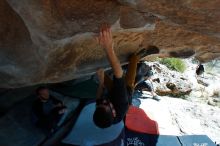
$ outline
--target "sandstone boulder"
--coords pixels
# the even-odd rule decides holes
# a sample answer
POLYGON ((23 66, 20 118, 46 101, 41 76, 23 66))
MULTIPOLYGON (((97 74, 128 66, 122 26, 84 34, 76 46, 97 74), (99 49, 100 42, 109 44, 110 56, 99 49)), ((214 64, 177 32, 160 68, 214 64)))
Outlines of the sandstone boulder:
POLYGON ((216 58, 220 56, 220 18, 219 0, 213 0, 209 2, 194 0, 180 0, 176 1, 162 0, 83 0, 17 0, 0 0, 0 84, 0 88, 11 88, 43 83, 51 83, 64 81, 91 74, 99 67, 107 67, 109 66, 102 48, 100 48, 94 38, 99 30, 99 26, 104 22, 109 23, 112 27, 115 45, 115 50, 121 61, 125 62, 131 53, 149 45, 154 45, 161 49, 159 56, 168 57, 171 55, 178 56, 195 53, 196 58, 203 62, 216 58))

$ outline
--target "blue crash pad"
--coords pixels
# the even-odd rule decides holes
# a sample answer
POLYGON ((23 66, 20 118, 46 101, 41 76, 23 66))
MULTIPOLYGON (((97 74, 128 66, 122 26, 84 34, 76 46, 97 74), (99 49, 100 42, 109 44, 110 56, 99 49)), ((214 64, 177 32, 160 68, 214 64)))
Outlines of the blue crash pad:
POLYGON ((80 115, 71 131, 63 140, 62 142, 66 144, 78 145, 83 146, 87 146, 98 145, 110 142, 114 140, 120 135, 122 130, 123 130, 124 125, 123 122, 121 122, 111 126, 111 127, 103 129, 99 128, 94 124, 93 119, 93 114, 95 110, 95 103, 91 103, 86 106, 83 109, 80 114, 80 115))
POLYGON ((179 139, 181 142, 183 146, 216 146, 214 143, 208 136, 204 135, 186 135, 184 136, 180 136, 179 139))
POLYGON ((141 133, 136 132, 126 129, 125 131, 125 135, 124 144, 127 145, 133 145, 138 144, 138 146, 170 146, 181 146, 177 137, 176 136, 162 135, 157 135, 141 133))
POLYGON ((214 143, 208 136, 204 135, 189 135, 181 136, 163 135, 155 135, 140 133, 129 130, 126 127, 125 134, 124 145, 135 145, 135 144, 139 146, 149 145, 150 146, 216 146, 214 143))

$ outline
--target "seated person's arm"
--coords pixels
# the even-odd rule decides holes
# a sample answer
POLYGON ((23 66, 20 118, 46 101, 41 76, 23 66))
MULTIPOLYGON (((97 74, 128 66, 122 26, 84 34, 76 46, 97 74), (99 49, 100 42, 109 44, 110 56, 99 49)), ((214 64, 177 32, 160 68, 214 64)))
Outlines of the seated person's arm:
POLYGON ((112 35, 110 27, 106 24, 101 27, 100 37, 99 35, 99 41, 100 45, 104 48, 108 58, 108 60, 113 70, 113 72, 116 78, 121 78, 123 75, 123 71, 120 63, 114 51, 113 46, 113 42, 112 35))
POLYGON ((52 96, 49 98, 51 98, 55 106, 56 105, 57 107, 61 107, 64 106, 63 102, 60 100, 52 96))
POLYGON ((52 99, 55 106, 55 108, 59 109, 58 110, 59 115, 60 114, 64 114, 67 110, 67 108, 63 103, 62 101, 54 97, 51 97, 51 99, 52 99))

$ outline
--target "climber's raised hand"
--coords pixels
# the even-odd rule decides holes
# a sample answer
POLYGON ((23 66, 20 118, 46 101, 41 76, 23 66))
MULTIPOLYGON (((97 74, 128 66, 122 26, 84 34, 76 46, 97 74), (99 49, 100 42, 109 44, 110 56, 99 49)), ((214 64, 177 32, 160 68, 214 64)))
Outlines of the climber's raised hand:
POLYGON ((111 30, 110 26, 107 24, 103 24, 100 29, 99 38, 98 36, 99 43, 106 51, 110 51, 113 50, 113 42, 111 30))
POLYGON ((111 30, 109 26, 110 25, 104 24, 103 24, 100 29, 100 33, 98 38, 100 45, 104 48, 109 62, 113 70, 113 72, 116 78, 121 78, 123 75, 123 71, 121 67, 120 63, 114 51, 113 46, 113 42, 111 30))

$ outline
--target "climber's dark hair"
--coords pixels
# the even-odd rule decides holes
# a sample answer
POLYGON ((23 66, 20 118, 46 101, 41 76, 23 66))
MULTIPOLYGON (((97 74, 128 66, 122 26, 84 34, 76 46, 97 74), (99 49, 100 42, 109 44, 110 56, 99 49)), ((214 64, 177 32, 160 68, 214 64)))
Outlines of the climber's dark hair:
POLYGON ((102 107, 97 107, 93 115, 93 120, 96 126, 100 128, 106 128, 111 126, 113 122, 114 118, 110 109, 109 110, 109 106, 108 108, 102 107))

